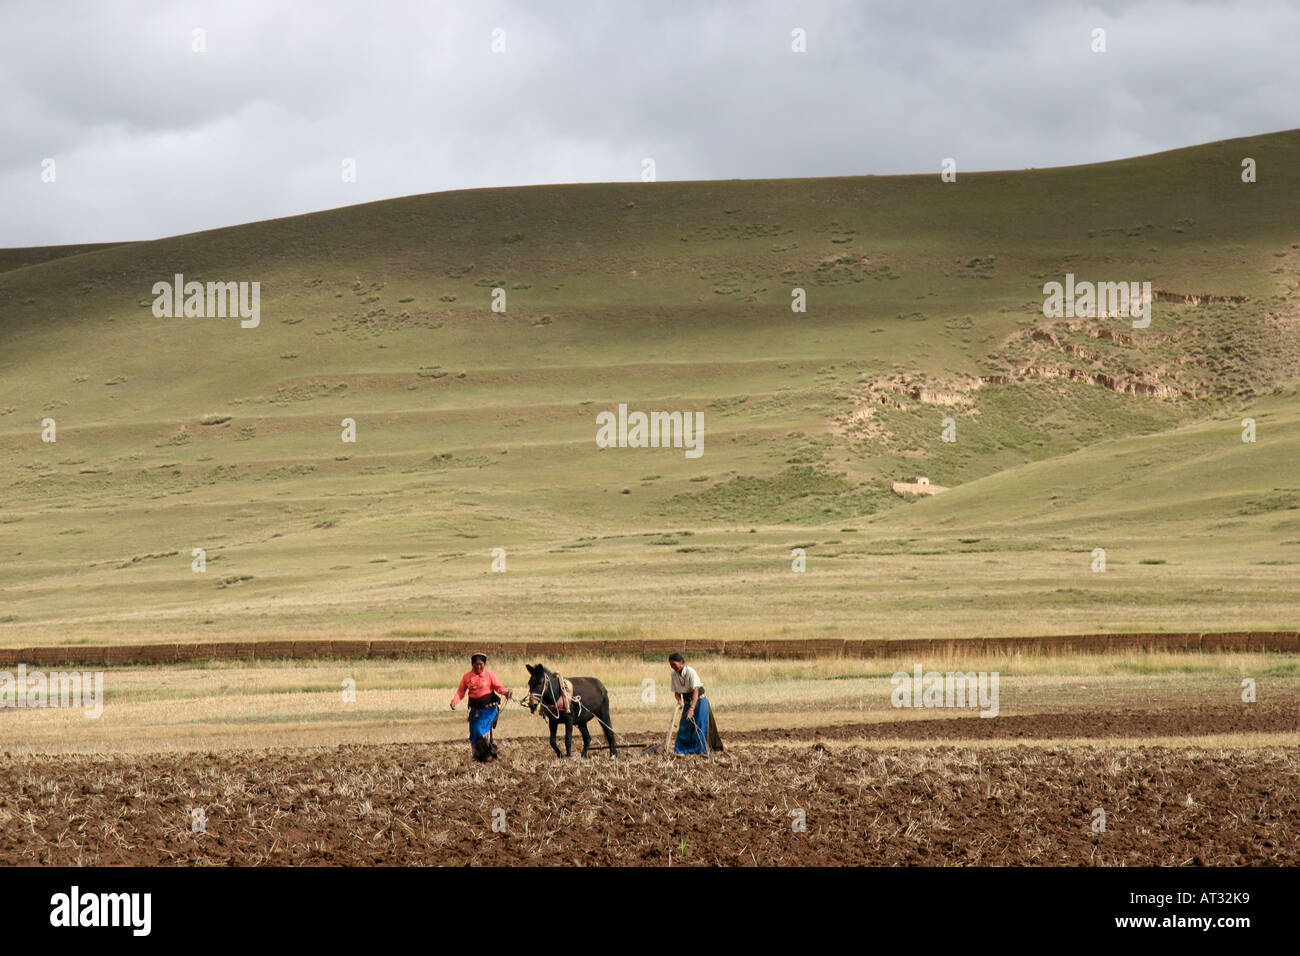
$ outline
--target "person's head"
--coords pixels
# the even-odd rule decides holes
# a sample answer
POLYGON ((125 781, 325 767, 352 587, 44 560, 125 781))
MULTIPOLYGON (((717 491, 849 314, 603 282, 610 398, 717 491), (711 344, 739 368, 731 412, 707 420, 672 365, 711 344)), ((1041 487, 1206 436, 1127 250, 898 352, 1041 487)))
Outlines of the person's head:
POLYGON ((684 656, 679 652, 673 652, 668 658, 670 666, 674 672, 680 672, 685 665, 684 656))
POLYGON ((485 654, 480 653, 476 653, 471 656, 471 667, 475 674, 482 674, 486 666, 487 659, 485 654))

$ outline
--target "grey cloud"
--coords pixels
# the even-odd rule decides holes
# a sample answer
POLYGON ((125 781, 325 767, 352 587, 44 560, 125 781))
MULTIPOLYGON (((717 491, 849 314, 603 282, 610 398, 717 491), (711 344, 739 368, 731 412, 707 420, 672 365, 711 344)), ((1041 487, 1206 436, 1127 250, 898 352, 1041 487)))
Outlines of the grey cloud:
POLYGON ((9 6, 0 11, 0 246, 144 239, 421 192, 499 185, 639 179, 641 157, 654 157, 660 180, 842 175, 934 171, 947 155, 964 171, 1092 162, 1297 126, 1292 102, 1300 72, 1291 46, 1300 30, 1300 9, 1284 1, 947 4, 943 3, 501 4, 403 2, 311 4, 237 0, 201 8, 121 4, 9 6), (495 26, 506 30, 507 53, 493 55, 488 46, 495 26), (807 29, 808 53, 790 52, 790 30, 807 29), (357 159, 358 183, 340 182, 342 158, 357 159), (1089 51, 1092 28, 1107 30, 1107 54, 1089 51), (58 161, 57 183, 39 181, 44 157, 58 161), (189 51, 194 27, 207 30, 207 53, 189 51))

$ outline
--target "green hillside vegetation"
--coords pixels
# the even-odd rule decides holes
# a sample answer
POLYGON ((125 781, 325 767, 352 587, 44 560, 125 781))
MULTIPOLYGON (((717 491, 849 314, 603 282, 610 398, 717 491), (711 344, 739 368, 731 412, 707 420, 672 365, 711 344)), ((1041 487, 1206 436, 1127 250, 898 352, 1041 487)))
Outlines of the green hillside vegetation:
POLYGON ((417 196, 148 242, 0 251, 0 644, 404 635, 505 639, 590 637, 945 636, 1140 630, 1296 628, 1300 555, 1300 182, 1300 130, 1097 165, 990 173, 793 180, 612 184, 473 190, 417 196), (1162 293, 1144 330, 1125 317, 1044 319, 1042 286, 1069 273, 1088 281, 1148 281, 1162 293), (244 330, 236 318, 155 318, 153 284, 180 273, 188 280, 261 282, 260 326, 244 330), (704 450, 597 448, 595 415, 623 404, 645 411, 704 411, 704 450), (952 490, 920 501, 895 496, 890 482, 919 473, 952 490), (1242 158, 1256 159, 1259 182, 1241 183, 1242 158), (206 549, 207 572, 191 571, 191 549, 206 549), (506 290, 507 312, 491 312, 492 289, 506 290), (793 288, 806 290, 807 312, 791 312, 793 288), (507 572, 492 573, 493 548, 505 548, 507 572), (793 548, 806 550, 807 572, 791 571, 793 548), (1244 417, 1256 419, 1257 441, 1241 441, 1244 417), (355 419, 357 442, 341 441, 343 418, 355 419), (1090 570, 1096 547, 1107 549, 1107 571, 1090 570), (45 418, 55 419, 57 443, 40 440, 45 418))
POLYGON ((95 252, 115 246, 120 243, 95 243, 76 245, 0 249, 0 272, 6 272, 66 257, 95 252))

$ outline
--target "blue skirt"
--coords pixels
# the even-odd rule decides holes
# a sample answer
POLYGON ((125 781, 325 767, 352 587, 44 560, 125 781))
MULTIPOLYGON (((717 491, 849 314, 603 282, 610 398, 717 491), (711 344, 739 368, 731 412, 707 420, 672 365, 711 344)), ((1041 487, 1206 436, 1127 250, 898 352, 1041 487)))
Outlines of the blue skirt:
POLYGON ((469 711, 469 736, 471 747, 475 747, 479 739, 489 734, 495 724, 499 711, 499 706, 493 705, 469 711))
POLYGON ((680 723, 674 749, 677 754, 708 754, 709 703, 706 697, 702 697, 697 701, 693 720, 687 716, 688 703, 683 704, 680 723))

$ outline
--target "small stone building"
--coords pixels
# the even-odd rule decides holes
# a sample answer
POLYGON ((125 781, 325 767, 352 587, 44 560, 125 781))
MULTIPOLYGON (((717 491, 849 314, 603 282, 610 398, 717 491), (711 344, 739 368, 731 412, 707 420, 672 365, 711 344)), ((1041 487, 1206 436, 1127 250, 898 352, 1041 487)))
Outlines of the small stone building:
POLYGON ((932 484, 927 476, 913 476, 892 483, 891 487, 893 492, 901 496, 911 494, 933 495, 948 490, 948 488, 932 484))

